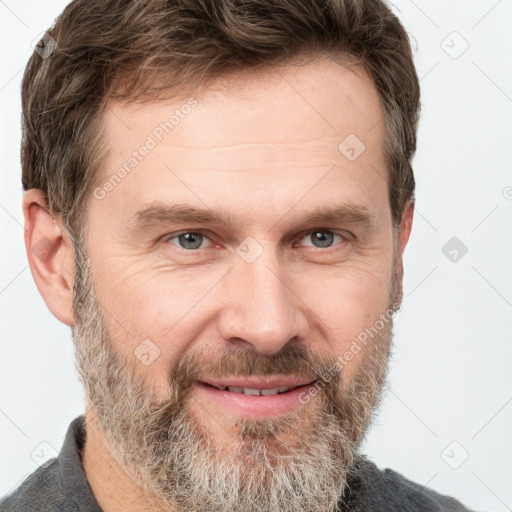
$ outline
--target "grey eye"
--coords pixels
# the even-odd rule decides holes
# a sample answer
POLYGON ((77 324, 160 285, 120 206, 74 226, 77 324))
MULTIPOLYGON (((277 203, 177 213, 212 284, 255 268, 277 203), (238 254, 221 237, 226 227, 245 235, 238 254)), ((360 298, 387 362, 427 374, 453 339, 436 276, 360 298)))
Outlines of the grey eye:
POLYGON ((204 235, 197 233, 184 233, 175 237, 179 242, 179 243, 182 248, 191 250, 200 248, 204 237, 204 235))
POLYGON ((315 246, 323 248, 331 246, 333 242, 335 234, 328 231, 317 231, 311 233, 308 235, 315 246))

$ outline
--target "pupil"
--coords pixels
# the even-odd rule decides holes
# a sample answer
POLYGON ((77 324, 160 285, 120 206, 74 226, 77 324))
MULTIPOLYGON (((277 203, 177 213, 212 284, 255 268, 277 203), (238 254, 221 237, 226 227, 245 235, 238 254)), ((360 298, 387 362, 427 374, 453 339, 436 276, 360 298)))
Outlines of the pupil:
POLYGON ((198 234, 191 233, 187 233, 179 236, 180 243, 184 249, 198 249, 201 245, 201 239, 202 235, 198 234))
POLYGON ((316 232, 312 234, 313 239, 313 243, 315 243, 315 237, 319 243, 318 247, 327 247, 331 245, 333 240, 333 235, 332 233, 322 232, 316 232))

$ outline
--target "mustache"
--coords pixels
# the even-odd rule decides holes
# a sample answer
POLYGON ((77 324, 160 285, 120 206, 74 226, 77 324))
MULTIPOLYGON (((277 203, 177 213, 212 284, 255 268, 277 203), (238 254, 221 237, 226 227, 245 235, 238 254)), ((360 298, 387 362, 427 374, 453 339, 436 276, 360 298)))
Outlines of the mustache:
POLYGON ((304 345, 289 343, 282 347, 280 351, 273 354, 263 354, 256 351, 232 347, 224 347, 213 354, 206 354, 204 349, 190 353, 183 354, 176 363, 170 373, 170 382, 182 389, 189 388, 192 382, 208 378, 237 377, 250 377, 295 376, 316 379, 329 372, 334 372, 336 359, 332 356, 318 354, 304 345))
MULTIPOLYGON (((280 351, 273 354, 263 354, 256 351, 229 346, 210 352, 205 349, 199 349, 192 352, 186 352, 178 359, 169 373, 167 399, 159 400, 149 393, 142 376, 136 377, 132 374, 129 378, 137 392, 139 405, 149 412, 153 426, 147 436, 163 436, 164 442, 184 420, 187 406, 193 391, 192 382, 208 378, 217 379, 224 377, 253 377, 294 376, 322 382, 320 388, 326 408, 325 414, 335 419, 337 412, 342 407, 345 393, 337 379, 343 371, 334 356, 319 354, 302 344, 288 343, 280 351)), ((280 419, 276 420, 246 422, 242 421, 241 428, 243 437, 258 439, 261 435, 262 425, 275 430, 293 425, 293 420, 280 419), (251 430, 253 423, 257 424, 255 432, 251 430)), ((193 425, 188 422, 188 428, 192 429, 193 425)))

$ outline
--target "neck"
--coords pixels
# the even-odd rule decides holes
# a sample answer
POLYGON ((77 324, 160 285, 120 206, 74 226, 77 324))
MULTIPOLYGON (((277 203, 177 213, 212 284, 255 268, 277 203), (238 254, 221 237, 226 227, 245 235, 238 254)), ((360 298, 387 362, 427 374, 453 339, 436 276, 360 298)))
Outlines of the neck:
MULTIPOLYGON (((83 448, 82 459, 84 470, 93 493, 99 505, 104 512, 147 512, 164 511, 148 501, 141 489, 124 470, 110 453, 103 430, 99 425, 98 418, 88 403, 85 411, 86 425, 86 440, 83 448)), ((165 512, 173 512, 167 508, 165 512)))

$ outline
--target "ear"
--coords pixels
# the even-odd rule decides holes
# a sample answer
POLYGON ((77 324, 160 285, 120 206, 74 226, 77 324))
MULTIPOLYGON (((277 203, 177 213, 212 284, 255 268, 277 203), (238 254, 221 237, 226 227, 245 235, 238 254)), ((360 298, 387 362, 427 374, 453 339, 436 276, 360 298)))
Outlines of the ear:
POLYGON ((71 240, 65 229, 61 218, 52 216, 50 212, 41 190, 31 189, 24 193, 22 204, 25 223, 25 243, 30 269, 36 285, 48 308, 57 319, 70 326, 74 326, 74 318, 72 306, 74 277, 75 273, 74 254, 71 240))
POLYGON ((409 239, 412 227, 415 203, 414 199, 410 199, 407 203, 402 214, 401 222, 399 228, 397 244, 398 257, 402 259, 404 251, 409 239))
POLYGON ((403 255, 411 233, 415 202, 414 199, 410 199, 404 208, 401 219, 400 224, 394 233, 395 251, 393 285, 393 294, 395 306, 397 308, 402 305, 403 295, 403 255))

